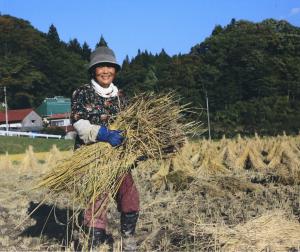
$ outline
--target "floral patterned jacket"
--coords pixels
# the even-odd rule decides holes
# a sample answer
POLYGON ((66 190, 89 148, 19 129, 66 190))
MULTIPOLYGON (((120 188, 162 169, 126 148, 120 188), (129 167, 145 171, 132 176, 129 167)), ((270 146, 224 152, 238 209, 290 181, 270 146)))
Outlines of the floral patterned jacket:
MULTIPOLYGON (((118 96, 107 98, 102 97, 95 92, 91 84, 85 84, 74 91, 72 96, 71 103, 71 121, 72 125, 81 119, 88 120, 92 125, 108 126, 108 120, 113 121, 114 117, 126 106, 127 102, 123 92, 119 89, 118 96)), ((82 140, 77 136, 75 142, 75 150, 83 144, 84 144, 82 140)))

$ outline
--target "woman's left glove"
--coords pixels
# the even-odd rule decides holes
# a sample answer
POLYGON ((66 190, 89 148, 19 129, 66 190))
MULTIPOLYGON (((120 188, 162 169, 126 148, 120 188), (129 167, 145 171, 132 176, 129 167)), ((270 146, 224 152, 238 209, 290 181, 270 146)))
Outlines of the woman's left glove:
POLYGON ((107 142, 112 146, 114 147, 120 145, 124 139, 125 138, 121 135, 121 131, 119 130, 110 130, 106 127, 105 126, 101 126, 98 132, 97 139, 98 141, 107 142))

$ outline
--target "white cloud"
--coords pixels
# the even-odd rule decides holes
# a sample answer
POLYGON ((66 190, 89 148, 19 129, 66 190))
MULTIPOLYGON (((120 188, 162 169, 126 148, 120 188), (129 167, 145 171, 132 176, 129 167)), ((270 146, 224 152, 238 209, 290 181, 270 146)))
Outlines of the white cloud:
POLYGON ((296 7, 298 8, 292 8, 290 11, 290 15, 296 15, 300 13, 300 7, 296 7))

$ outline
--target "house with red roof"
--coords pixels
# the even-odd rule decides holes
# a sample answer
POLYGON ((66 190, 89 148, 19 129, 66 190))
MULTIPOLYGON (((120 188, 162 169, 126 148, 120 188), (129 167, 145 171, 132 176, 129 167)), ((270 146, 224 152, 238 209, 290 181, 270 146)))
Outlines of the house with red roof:
POLYGON ((44 118, 44 124, 49 126, 52 127, 59 127, 63 128, 66 132, 73 131, 74 131, 74 129, 70 122, 70 112, 65 112, 67 113, 62 113, 52 114, 44 118))
POLYGON ((36 112, 41 116, 42 116, 45 128, 46 127, 59 127, 65 130, 65 132, 73 131, 74 129, 71 124, 70 121, 71 104, 71 100, 70 98, 66 98, 62 96, 56 96, 52 98, 45 98, 41 105, 36 108, 36 112))
MULTIPOLYGON (((7 116, 8 122, 8 126, 9 130, 28 131, 38 131, 42 129, 43 125, 42 117, 38 114, 31 108, 26 109, 8 110, 7 116)), ((6 128, 6 117, 5 112, 0 112, 0 130, 5 130, 6 128)))

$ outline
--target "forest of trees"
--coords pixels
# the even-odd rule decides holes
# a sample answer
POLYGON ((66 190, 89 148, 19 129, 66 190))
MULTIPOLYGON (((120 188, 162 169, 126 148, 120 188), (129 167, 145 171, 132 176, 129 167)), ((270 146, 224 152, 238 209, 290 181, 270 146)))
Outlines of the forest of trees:
MULTIPOLYGON (((300 127, 300 29, 282 20, 267 19, 259 23, 232 19, 230 23, 224 27, 217 25, 210 36, 200 43, 191 47, 190 53, 170 56, 162 49, 157 55, 147 51, 138 51, 137 55, 130 60, 127 56, 122 65, 122 71, 118 74, 116 82, 118 86, 124 89, 129 96, 139 92, 150 91, 157 92, 175 90, 183 98, 182 103, 190 102, 194 108, 202 108, 195 113, 186 116, 206 122, 206 94, 208 98, 213 137, 218 137, 225 133, 229 136, 239 133, 248 134, 258 133, 262 135, 268 135, 281 134, 283 130, 289 133, 298 134, 300 127)), ((90 54, 92 50, 86 42, 81 45, 76 38, 67 42, 61 41, 54 25, 50 25, 48 33, 43 33, 37 30, 27 21, 10 16, 0 16, 0 85, 7 87, 9 108, 37 107, 45 97, 51 97, 59 95, 70 97, 75 88, 88 81, 87 68, 90 54)), ((107 45, 105 39, 101 36, 97 45, 107 45)), ((0 104, 3 100, 2 87, 0 93, 0 104)))

